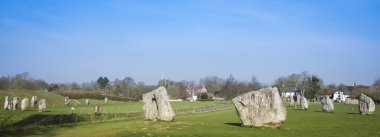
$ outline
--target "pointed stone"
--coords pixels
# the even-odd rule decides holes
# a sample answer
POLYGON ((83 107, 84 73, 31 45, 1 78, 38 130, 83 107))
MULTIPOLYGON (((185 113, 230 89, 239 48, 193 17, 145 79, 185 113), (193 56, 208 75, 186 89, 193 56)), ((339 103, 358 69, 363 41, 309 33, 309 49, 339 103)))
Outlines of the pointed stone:
POLYGON ((9 104, 9 101, 8 96, 5 96, 4 105, 4 110, 7 110, 11 108, 8 108, 9 104))

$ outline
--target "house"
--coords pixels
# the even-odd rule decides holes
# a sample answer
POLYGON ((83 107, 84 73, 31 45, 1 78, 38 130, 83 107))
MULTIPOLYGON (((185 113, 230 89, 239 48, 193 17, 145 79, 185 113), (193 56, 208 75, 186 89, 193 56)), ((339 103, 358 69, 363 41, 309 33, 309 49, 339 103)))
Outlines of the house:
POLYGON ((191 101, 196 101, 198 100, 198 96, 196 95, 203 93, 207 93, 207 90, 204 85, 201 89, 201 87, 197 87, 188 85, 186 89, 186 100, 191 101))
POLYGON ((290 98, 291 97, 295 98, 296 96, 300 94, 300 90, 296 87, 289 87, 285 88, 281 94, 282 97, 286 99, 290 98))
POLYGON ((347 97, 348 99, 349 95, 345 95, 343 91, 337 91, 335 92, 334 92, 333 96, 333 100, 336 102, 340 103, 341 102, 345 102, 346 100, 347 97))

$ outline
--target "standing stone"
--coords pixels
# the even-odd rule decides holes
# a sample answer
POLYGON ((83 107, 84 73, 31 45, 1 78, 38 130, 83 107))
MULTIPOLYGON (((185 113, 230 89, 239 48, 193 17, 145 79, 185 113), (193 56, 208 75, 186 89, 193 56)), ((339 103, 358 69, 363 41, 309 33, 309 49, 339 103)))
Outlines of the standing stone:
POLYGON ((85 101, 88 106, 90 103, 88 98, 87 97, 85 101))
POLYGON ((104 98, 106 99, 104 100, 107 105, 108 103, 108 98, 104 98))
POLYGON ((33 108, 37 106, 38 101, 37 100, 37 96, 32 96, 31 101, 31 107, 33 108))
POLYGON ((369 97, 361 93, 361 96, 359 98, 359 112, 363 115, 373 114, 375 110, 375 104, 373 100, 369 97))
POLYGON ((64 102, 66 106, 69 105, 70 101, 69 97, 67 95, 64 100, 64 102))
POLYGON ((296 97, 297 97, 297 105, 300 105, 301 103, 300 99, 301 101, 301 97, 298 93, 296 97))
POLYGON ((143 101, 144 105, 143 108, 145 119, 152 120, 156 120, 156 118, 166 121, 171 121, 175 118, 175 114, 170 104, 166 89, 164 88, 166 87, 160 87, 152 91, 145 94, 143 94, 143 101))
POLYGON ((101 110, 99 105, 95 105, 94 110, 95 115, 97 115, 97 116, 101 114, 101 110))
POLYGON ((300 97, 300 102, 301 104, 300 105, 301 109, 306 110, 308 109, 309 105, 308 101, 306 100, 308 99, 303 96, 300 97))
POLYGON ((11 108, 8 108, 9 103, 8 96, 5 96, 4 105, 4 110, 7 110, 11 108))
POLYGON ((19 102, 18 101, 18 97, 13 97, 13 99, 12 103, 13 109, 11 110, 17 110, 17 107, 19 102))
POLYGON ((39 112, 42 112, 46 110, 46 100, 45 99, 41 99, 38 103, 38 108, 39 112))
POLYGON ((253 91, 243 94, 232 99, 232 101, 241 120, 244 126, 256 126, 254 127, 263 126, 280 127, 286 119, 287 112, 276 87, 272 88, 264 88, 257 91, 253 91))
POLYGON ((29 100, 27 99, 29 98, 24 98, 23 100, 22 98, 21 105, 21 110, 25 111, 27 109, 29 100))
POLYGON ((290 96, 289 99, 289 107, 294 106, 294 100, 293 96, 290 96))
POLYGON ((334 106, 332 98, 331 100, 330 97, 327 95, 323 96, 323 97, 321 101, 322 106, 323 110, 323 111, 328 112, 333 112, 334 110, 334 106))

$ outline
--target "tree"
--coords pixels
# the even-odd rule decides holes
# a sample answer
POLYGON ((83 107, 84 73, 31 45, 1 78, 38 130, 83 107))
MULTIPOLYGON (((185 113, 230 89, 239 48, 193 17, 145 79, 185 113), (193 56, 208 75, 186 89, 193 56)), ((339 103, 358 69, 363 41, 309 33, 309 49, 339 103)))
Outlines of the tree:
POLYGON ((102 90, 106 89, 105 88, 109 83, 109 81, 107 77, 104 77, 100 76, 97 81, 97 83, 101 89, 102 90))
POLYGON ((220 91, 224 85, 225 84, 225 80, 216 76, 208 76, 206 77, 201 79, 199 82, 200 85, 205 86, 205 88, 209 91, 207 92, 215 93, 216 91, 220 91))
POLYGON ((307 79, 304 88, 305 86, 305 91, 304 96, 309 99, 310 99, 314 98, 317 93, 321 90, 321 87, 323 83, 321 79, 316 76, 312 76, 307 79))

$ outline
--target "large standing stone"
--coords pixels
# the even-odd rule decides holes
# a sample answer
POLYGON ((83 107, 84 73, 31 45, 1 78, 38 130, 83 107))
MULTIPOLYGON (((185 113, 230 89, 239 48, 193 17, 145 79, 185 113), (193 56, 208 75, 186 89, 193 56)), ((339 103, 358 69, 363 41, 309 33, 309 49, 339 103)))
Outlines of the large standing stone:
POLYGON ((11 108, 8 108, 9 103, 8 96, 5 96, 4 105, 4 110, 7 110, 11 108))
POLYGON ((47 107, 46 102, 46 100, 45 99, 41 99, 38 103, 38 108, 39 112, 42 112, 46 110, 46 105, 47 107))
POLYGON ((363 115, 373 114, 375 110, 375 104, 373 100, 369 97, 361 93, 361 96, 359 98, 359 112, 363 115))
POLYGON ((334 106, 332 98, 331 100, 330 97, 327 95, 323 96, 323 97, 321 101, 322 106, 323 110, 323 111, 328 112, 333 112, 334 110, 334 106))
POLYGON ((13 99, 12 103, 13 109, 11 110, 17 110, 17 107, 19 102, 18 101, 18 97, 13 97, 13 99))
POLYGON ((69 97, 66 96, 64 100, 65 105, 69 105, 70 101, 69 97))
POLYGON ((147 94, 143 94, 143 102, 144 104, 143 108, 145 119, 154 120, 156 120, 156 118, 161 119, 159 120, 169 121, 173 120, 175 118, 175 114, 170 104, 166 89, 164 88, 166 87, 159 87, 151 92, 145 93, 147 94))
POLYGON ((37 100, 37 96, 32 96, 31 101, 31 107, 33 108, 37 106, 38 101, 37 100))
POLYGON ((308 109, 309 105, 308 101, 306 100, 308 99, 303 96, 301 96, 300 99, 300 105, 301 109, 306 110, 308 109))
POLYGON ((243 94, 232 99, 232 101, 242 122, 244 126, 263 126, 280 127, 286 119, 287 113, 283 103, 276 87, 274 88, 264 88, 257 91, 253 91, 243 94))
POLYGON ((29 98, 24 98, 23 100, 22 98, 21 105, 21 110, 25 111, 27 109, 29 100, 27 99, 29 98))

